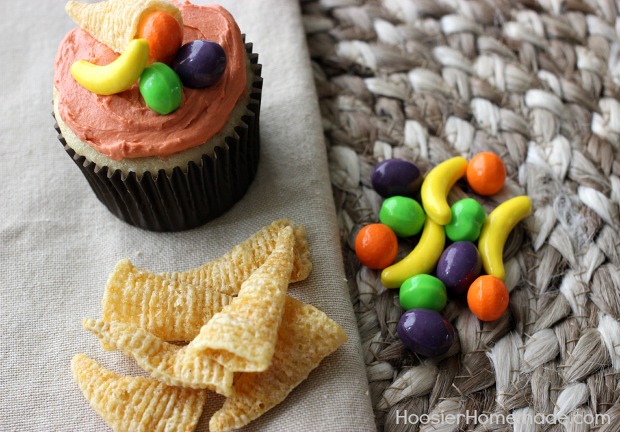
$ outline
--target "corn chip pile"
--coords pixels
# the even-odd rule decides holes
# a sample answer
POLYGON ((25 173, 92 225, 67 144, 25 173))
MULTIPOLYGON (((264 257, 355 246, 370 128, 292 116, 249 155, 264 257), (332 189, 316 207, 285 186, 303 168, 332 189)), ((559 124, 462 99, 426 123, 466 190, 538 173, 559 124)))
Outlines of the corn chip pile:
POLYGON ((304 228, 285 220, 278 220, 255 234, 223 256, 198 268, 184 272, 156 274, 135 267, 126 259, 118 263, 108 280, 102 302, 102 319, 85 319, 82 327, 98 337, 104 349, 121 351, 135 360, 151 378, 123 376, 107 370, 83 354, 75 355, 71 365, 74 377, 87 400, 114 431, 194 431, 210 391, 226 396, 225 405, 210 418, 209 427, 212 432, 240 429, 281 402, 322 360, 345 342, 347 338, 342 328, 322 312, 287 295, 289 283, 306 279, 312 267, 304 228), (189 342, 183 346, 173 342, 180 341, 189 342))

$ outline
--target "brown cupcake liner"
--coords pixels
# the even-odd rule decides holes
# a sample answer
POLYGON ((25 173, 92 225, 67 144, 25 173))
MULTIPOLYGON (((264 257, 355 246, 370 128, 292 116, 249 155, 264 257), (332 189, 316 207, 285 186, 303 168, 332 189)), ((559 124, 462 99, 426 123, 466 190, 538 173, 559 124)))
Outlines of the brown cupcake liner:
POLYGON ((254 74, 254 79, 247 108, 249 113, 242 117, 242 123, 234 129, 238 137, 226 137, 224 146, 215 147, 213 156, 203 155, 199 163, 189 162, 187 167, 175 167, 169 176, 163 169, 155 173, 147 172, 140 178, 133 172, 124 175, 121 171, 98 166, 84 156, 78 155, 66 142, 57 124, 58 138, 66 151, 85 176, 97 198, 116 216, 123 221, 146 230, 157 231, 180 231, 197 227, 219 216, 228 210, 243 197, 255 176, 258 166, 260 145, 259 122, 262 83, 261 66, 258 62, 258 54, 252 53, 252 44, 247 42, 245 46, 254 74))

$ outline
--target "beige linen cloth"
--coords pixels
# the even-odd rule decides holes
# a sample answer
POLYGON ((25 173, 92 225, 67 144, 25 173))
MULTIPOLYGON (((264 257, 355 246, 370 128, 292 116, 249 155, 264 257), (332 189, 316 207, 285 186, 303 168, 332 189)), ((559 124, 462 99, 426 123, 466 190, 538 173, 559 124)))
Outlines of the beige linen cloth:
MULTIPOLYGON (((0 431, 105 431, 109 429, 88 404, 71 378, 70 358, 81 351, 114 371, 137 375, 142 373, 131 360, 119 352, 103 352, 96 337, 80 328, 83 317, 100 317, 100 304, 106 279, 119 259, 129 258, 138 266, 159 272, 192 268, 219 256, 271 221, 285 216, 307 228, 315 268, 307 281, 291 286, 290 294, 321 309, 343 326, 350 340, 326 360, 283 403, 246 428, 253 431, 356 431, 375 430, 357 329, 344 276, 316 95, 298 5, 295 0, 221 1, 235 16, 249 41, 253 42, 263 64, 264 92, 261 119, 261 158, 259 172, 247 195, 225 215, 199 229, 180 233, 149 233, 120 222, 98 202, 79 170, 64 152, 53 128, 51 95, 54 58, 60 40, 74 25, 64 11, 64 1, 0 2, 0 83, 2 87, 0 163, 0 431)), ((209 417, 222 404, 222 398, 211 398, 197 430, 206 431, 209 417)))

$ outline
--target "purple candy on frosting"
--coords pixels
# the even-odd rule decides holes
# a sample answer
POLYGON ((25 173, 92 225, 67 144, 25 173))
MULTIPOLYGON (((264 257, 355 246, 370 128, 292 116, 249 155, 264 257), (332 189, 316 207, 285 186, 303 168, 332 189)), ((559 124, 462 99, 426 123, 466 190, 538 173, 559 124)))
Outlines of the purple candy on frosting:
POLYGON ((451 346, 454 339, 454 327, 440 313, 429 309, 412 309, 403 314, 397 326, 397 334, 405 346, 414 353, 429 357, 438 356, 446 353, 451 346))
POLYGON ((185 86, 193 88, 203 88, 214 85, 221 77, 226 69, 227 59, 224 49, 216 42, 205 40, 194 40, 183 45, 177 52, 175 60, 173 64, 173 68, 178 75, 185 86))

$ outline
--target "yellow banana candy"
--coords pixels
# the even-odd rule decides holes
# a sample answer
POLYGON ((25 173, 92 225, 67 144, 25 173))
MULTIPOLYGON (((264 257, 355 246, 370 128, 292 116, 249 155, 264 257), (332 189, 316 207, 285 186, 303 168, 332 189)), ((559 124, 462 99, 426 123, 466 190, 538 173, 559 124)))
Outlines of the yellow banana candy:
POLYGON ((418 274, 424 274, 429 273, 433 270, 443 251, 445 240, 445 232, 444 227, 438 224, 431 219, 427 217, 424 226, 420 240, 410 254, 397 263, 384 269, 381 274, 382 284, 388 288, 399 288, 405 280, 418 274))
POLYGON ((134 39, 128 44, 126 49, 118 58, 108 65, 102 66, 93 64, 85 60, 79 60, 73 63, 70 70, 72 75, 78 83, 91 92, 101 95, 109 95, 122 92, 131 87, 141 75, 147 63, 149 55, 149 43, 144 39, 134 39))
POLYGON ((503 251, 506 240, 509 234, 519 221, 531 214, 532 206, 530 198, 526 196, 517 196, 502 203, 491 212, 483 225, 478 242, 478 247, 482 259, 483 267, 487 274, 494 276, 502 281, 505 276, 503 260, 503 251))
POLYGON ((451 210, 447 200, 447 195, 452 187, 459 179, 465 175, 467 167, 467 160, 462 157, 454 157, 443 162, 432 169, 426 176, 421 188, 421 196, 423 207, 427 216, 435 221, 438 225, 447 225, 451 219, 451 210))

